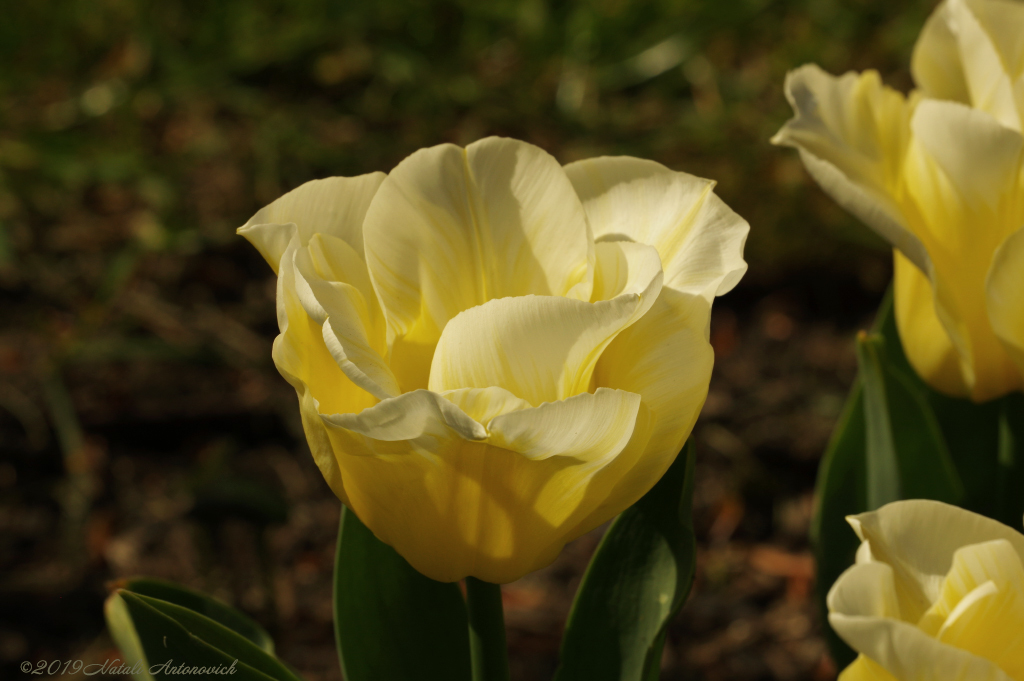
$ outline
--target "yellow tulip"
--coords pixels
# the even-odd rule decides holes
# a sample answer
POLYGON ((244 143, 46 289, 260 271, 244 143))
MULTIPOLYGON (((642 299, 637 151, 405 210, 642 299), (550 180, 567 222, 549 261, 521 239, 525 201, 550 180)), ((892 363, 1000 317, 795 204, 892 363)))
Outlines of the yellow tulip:
POLYGON ((828 594, 829 622, 838 634, 861 655, 840 676, 838 681, 1024 681, 1024 535, 996 521, 938 501, 912 500, 891 503, 874 512, 862 514, 848 519, 862 541, 855 565, 842 574, 828 594))
POLYGON ((445 144, 415 152, 389 173, 310 181, 261 210, 238 231, 257 247, 278 274, 277 302, 280 331, 272 351, 277 368, 298 393, 304 428, 315 460, 332 489, 376 535, 431 579, 450 582, 469 576, 496 583, 511 581, 550 562, 567 542, 618 514, 650 489, 669 466, 689 434, 706 397, 713 360, 707 329, 713 297, 732 289, 747 268, 741 253, 749 227, 712 192, 713 183, 641 159, 604 157, 561 166, 540 148, 513 140, 490 137, 463 148, 445 144))
POLYGON ((827 193, 894 246, 895 316, 903 345, 914 369, 936 390, 982 402, 1024 388, 1024 136, 1024 3, 1013 0, 945 0, 928 20, 913 52, 912 69, 917 88, 908 97, 883 85, 876 71, 832 77, 813 64, 801 67, 788 75, 784 90, 796 114, 773 139, 773 143, 797 148, 808 171, 827 193))

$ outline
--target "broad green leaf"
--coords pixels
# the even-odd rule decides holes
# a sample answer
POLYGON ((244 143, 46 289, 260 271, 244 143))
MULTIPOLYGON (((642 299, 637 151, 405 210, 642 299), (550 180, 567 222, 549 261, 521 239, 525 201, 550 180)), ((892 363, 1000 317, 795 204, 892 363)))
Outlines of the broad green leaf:
POLYGON ((857 654, 828 626, 826 597, 836 579, 854 562, 859 540, 846 521, 846 516, 867 510, 866 445, 862 384, 859 376, 855 382, 842 414, 819 466, 816 488, 817 494, 815 513, 812 521, 811 536, 816 562, 816 594, 831 654, 840 669, 853 662, 857 654))
POLYGON ((466 606, 457 584, 436 582, 420 574, 390 547, 379 541, 349 509, 342 510, 334 577, 335 635, 345 681, 469 681, 471 672, 466 606))
POLYGON ((134 677, 140 680, 187 674, 197 679, 230 673, 231 677, 246 681, 302 681, 299 677, 280 661, 246 638, 206 616, 174 603, 118 589, 108 599, 105 607, 109 629, 129 664, 140 670, 134 677))
POLYGON ((691 440, 656 486, 614 521, 603 538, 582 580, 566 625, 561 651, 561 665, 555 677, 556 681, 647 681, 658 678, 662 649, 670 620, 682 605, 690 591, 694 575, 696 550, 692 521, 694 446, 691 440))
POLYGON ((138 594, 158 599, 181 606, 205 616, 238 633, 268 653, 274 654, 273 641, 267 632, 257 623, 241 612, 210 596, 167 581, 149 578, 133 578, 115 583, 115 587, 138 594))
POLYGON ((1024 394, 1017 393, 1002 399, 1000 404, 1001 410, 999 429, 998 458, 1000 472, 999 479, 999 505, 996 518, 1020 531, 1024 529, 1024 455, 1024 394))

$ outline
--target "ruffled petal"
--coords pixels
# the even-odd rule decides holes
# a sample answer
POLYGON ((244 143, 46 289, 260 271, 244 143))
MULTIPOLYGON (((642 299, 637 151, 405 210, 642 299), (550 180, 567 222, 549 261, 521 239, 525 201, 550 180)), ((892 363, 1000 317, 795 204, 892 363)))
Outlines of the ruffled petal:
POLYGON ((501 387, 534 405, 563 399, 588 390, 595 365, 602 352, 618 333, 644 315, 655 302, 661 289, 662 275, 658 253, 650 246, 625 242, 597 244, 597 260, 599 269, 615 270, 608 275, 595 278, 595 290, 616 295, 612 299, 591 303, 555 296, 527 296, 494 300, 465 311, 449 322, 434 353, 429 382, 430 389, 439 392, 461 388, 501 387))
POLYGON ((897 679, 919 679, 931 681, 1014 681, 993 662, 933 638, 906 620, 907 613, 900 610, 897 581, 891 566, 881 563, 867 563, 854 566, 841 575, 828 595, 829 622, 842 639, 857 651, 872 660, 897 679))
POLYGON ((594 373, 594 385, 624 390, 639 394, 652 414, 652 435, 646 450, 635 466, 624 475, 607 502, 609 507, 626 508, 640 498, 667 470, 689 436, 706 399, 715 355, 707 337, 710 304, 702 297, 664 288, 652 308, 641 319, 618 335, 601 355, 594 373))
POLYGON ((952 568, 943 583, 940 596, 918 624, 921 629, 941 641, 994 662, 1013 678, 1024 678, 1024 600, 1024 565, 1011 544, 1001 539, 976 544, 959 549, 954 556, 952 568))
POLYGON ((638 396, 621 391, 605 390, 527 409, 515 397, 494 388, 455 391, 443 397, 423 390, 387 400, 357 416, 322 417, 335 450, 351 508, 380 539, 391 545, 419 571, 438 581, 454 581, 470 575, 495 583, 509 582, 550 562, 573 535, 579 520, 602 502, 618 475, 618 467, 630 467, 647 443, 649 418, 638 396), (489 421, 486 429, 461 409, 460 404, 489 421))
POLYGON ((318 234, 311 239, 308 247, 295 251, 295 293, 307 314, 322 327, 323 340, 335 361, 352 381, 379 399, 386 399, 400 394, 398 384, 387 362, 386 332, 385 323, 362 260, 348 244, 337 238, 318 234))
POLYGON ((771 141, 775 144, 789 146, 799 150, 805 166, 821 187, 845 209, 852 213, 902 252, 924 272, 930 269, 928 252, 903 216, 899 202, 902 164, 909 140, 909 121, 913 106, 899 93, 882 85, 878 72, 850 73, 835 78, 814 65, 806 65, 789 73, 785 85, 786 95, 796 114, 771 141))
POLYGON ((279 198, 259 211, 237 231, 256 247, 275 271, 279 270, 279 262, 293 235, 298 234, 301 245, 305 245, 314 234, 319 233, 330 235, 346 241, 359 255, 363 253, 363 221, 370 203, 386 175, 378 172, 356 177, 335 177, 308 182, 279 198))
POLYGON ((299 299, 295 283, 294 254, 300 247, 296 236, 280 260, 281 267, 278 275, 277 304, 280 332, 273 345, 273 360, 280 373, 297 392, 303 427, 314 459, 332 490, 343 501, 347 501, 344 485, 327 432, 319 416, 320 412, 331 413, 357 413, 376 404, 377 399, 350 380, 335 361, 325 344, 320 324, 309 316, 299 299))
POLYGON ((548 154, 535 146, 509 139, 487 138, 462 149, 449 144, 418 151, 399 164, 384 182, 367 215, 365 231, 367 259, 371 275, 386 312, 393 367, 404 390, 426 386, 430 354, 448 321, 463 311, 496 298, 534 294, 589 300, 591 291, 593 244, 581 204, 559 164, 548 154))
POLYGON ((1007 352, 1017 364, 1018 374, 1017 389, 1024 389, 1024 226, 1009 237, 996 252, 986 279, 986 304, 988 316, 995 334, 1003 344, 1007 352))
MULTIPOLYGON (((954 553, 962 547, 997 539, 1005 539, 1020 556, 1024 556, 1024 535, 996 521, 951 505, 929 500, 908 500, 889 504, 876 511, 849 517, 849 521, 860 538, 869 542, 874 559, 888 564, 894 571, 896 591, 904 620, 916 623, 940 596, 943 582, 952 565, 954 553)), ((881 663, 877 656, 870 656, 881 663)))
POLYGON ((576 162, 565 166, 565 171, 580 198, 597 241, 627 240, 654 246, 660 255, 665 273, 665 286, 710 300, 731 290, 741 278, 747 267, 741 254, 750 226, 713 193, 714 182, 671 170, 655 162, 629 157, 602 157, 576 162))

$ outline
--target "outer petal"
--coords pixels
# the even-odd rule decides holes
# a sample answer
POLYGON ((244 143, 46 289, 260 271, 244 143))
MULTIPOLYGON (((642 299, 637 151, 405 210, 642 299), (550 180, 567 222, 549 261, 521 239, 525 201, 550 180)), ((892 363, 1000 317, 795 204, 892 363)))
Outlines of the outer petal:
POLYGON ((400 163, 385 181, 367 213, 365 232, 367 258, 371 275, 386 312, 395 371, 405 390, 426 385, 430 354, 447 322, 460 312, 496 298, 534 294, 590 299, 593 247, 584 212, 563 170, 551 156, 533 145, 501 138, 486 138, 463 149, 449 144, 422 150, 400 163))
POLYGON ((881 563, 867 563, 853 566, 839 578, 828 595, 829 622, 839 635, 857 651, 870 658, 898 679, 918 679, 932 681, 1013 681, 992 662, 934 639, 906 620, 908 615, 899 606, 897 579, 889 565, 881 563))
POLYGON ((785 82, 786 95, 796 114, 771 141, 775 144, 797 147, 809 172, 831 197, 900 250, 923 271, 929 271, 929 258, 924 246, 905 221, 899 204, 901 167, 909 138, 909 119, 913 106, 900 93, 883 86, 877 72, 868 71, 863 74, 848 73, 838 78, 829 75, 815 65, 806 65, 790 73, 785 82))
POLYGON ((369 281, 365 266, 359 255, 341 239, 317 234, 311 239, 308 247, 295 251, 295 279, 296 293, 307 314, 323 327, 323 339, 336 362, 352 381, 379 399, 386 399, 399 393, 398 384, 386 360, 387 351, 384 319, 369 281))
POLYGON ((709 300, 732 289, 748 268, 742 257, 743 248, 750 226, 713 193, 714 182, 671 170, 655 162, 628 157, 602 157, 576 162, 565 166, 565 171, 582 201, 596 239, 602 241, 625 239, 654 246, 661 257, 665 273, 665 285, 686 293, 703 296, 709 300))
POLYGON ((324 342, 320 325, 305 312, 296 292, 293 256, 299 245, 297 236, 281 259, 281 267, 278 278, 277 305, 281 334, 274 340, 273 359, 280 373, 295 389, 299 398, 302 422, 313 457, 333 492, 347 504, 347 495, 327 432, 319 416, 319 412, 335 413, 360 412, 378 401, 350 380, 334 360, 324 342))
POLYGON ((434 354, 429 383, 431 389, 438 392, 462 388, 502 387, 534 405, 567 398, 588 389, 595 365, 602 352, 621 330, 643 316, 655 302, 661 289, 662 275, 658 255, 651 246, 616 241, 598 245, 598 269, 607 273, 594 279, 597 292, 615 295, 613 299, 591 303, 555 296, 527 296, 495 300, 462 312, 447 325, 434 354))
POLYGON ((987 277, 986 286, 986 297, 988 317, 995 333, 1019 368, 1018 388, 1024 388, 1024 228, 1020 228, 1009 237, 997 250, 987 277))
POLYGON ((956 35, 951 27, 952 13, 948 2, 943 2, 935 10, 927 21, 915 45, 911 63, 911 70, 914 80, 926 97, 956 101, 970 105, 970 94, 961 59, 956 35))
POLYGON ((356 177, 335 177, 307 182, 258 211, 238 232, 256 247, 277 273, 280 259, 294 234, 298 233, 301 244, 305 245, 315 233, 327 234, 345 240, 358 254, 363 252, 362 224, 369 204, 386 175, 378 172, 356 177))
MULTIPOLYGON (((650 443, 635 467, 622 477, 605 505, 621 510, 631 505, 656 483, 671 464, 691 432, 706 398, 715 356, 707 338, 710 304, 700 295, 689 295, 664 287, 653 307, 640 320, 618 335, 602 354, 594 373, 594 384, 638 393, 651 412, 653 422, 650 443)), ((597 514, 591 526, 602 523, 597 514)))
POLYGON ((956 36, 973 107, 988 112, 1006 126, 1021 132, 1024 109, 1024 88, 1019 81, 1024 70, 1024 42, 1020 38, 1024 25, 1024 10, 1018 2, 1006 2, 999 0, 948 0, 948 15, 951 28, 956 36))
MULTIPOLYGON (((889 504, 876 511, 850 517, 849 521, 861 539, 870 542, 872 556, 893 568, 902 617, 905 621, 917 622, 940 596, 943 582, 952 565, 954 553, 961 547, 997 539, 1005 539, 1020 556, 1024 556, 1024 535, 992 519, 940 502, 924 500, 908 500, 889 504)), ((882 660, 872 655, 877 662, 882 660)))
POLYGON ((880 666, 869 658, 861 654, 856 660, 840 673, 837 681, 899 681, 880 666))
POLYGON ((933 268, 929 273, 935 296, 935 311, 958 354, 968 396, 979 402, 1003 395, 1019 386, 1019 375, 991 327, 985 309, 985 281, 995 249, 1024 222, 1024 207, 1019 198, 1024 138, 985 113, 956 103, 930 100, 920 103, 913 117, 914 141, 907 156, 906 173, 907 191, 917 209, 918 231, 928 246, 933 268))
POLYGON ((1016 680, 1024 677, 1024 569, 1020 558, 1007 540, 994 540, 961 548, 955 554, 952 567, 943 584, 940 597, 918 624, 922 629, 939 640, 992 661, 1016 680))
POLYGON ((966 383, 958 354, 947 332, 936 313, 934 290, 927 276, 923 273, 899 251, 894 249, 894 292, 895 314, 900 337, 908 359, 917 373, 932 387, 944 393, 955 396, 964 396, 970 393, 966 383))
POLYGON ((511 581, 551 561, 573 534, 579 519, 601 503, 618 475, 618 466, 631 466, 646 444, 648 419, 638 397, 618 390, 581 394, 563 402, 525 409, 490 388, 491 395, 481 396, 462 390, 448 396, 478 411, 497 401, 514 407, 511 412, 491 418, 486 430, 451 401, 423 390, 386 401, 353 417, 324 417, 345 484, 350 506, 377 536, 394 547, 420 572, 439 581, 453 581, 470 575, 496 583, 511 581), (568 437, 567 433, 586 433, 584 437, 568 437))

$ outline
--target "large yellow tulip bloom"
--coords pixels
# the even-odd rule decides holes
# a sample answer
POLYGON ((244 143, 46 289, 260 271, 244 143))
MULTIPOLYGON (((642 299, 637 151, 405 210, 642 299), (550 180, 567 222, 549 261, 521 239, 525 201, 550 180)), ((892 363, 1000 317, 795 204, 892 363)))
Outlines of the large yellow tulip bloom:
POLYGON ((883 85, 876 71, 832 77, 813 65, 801 67, 787 76, 785 92, 796 113, 772 141, 797 148, 808 170, 827 193, 894 245, 896 321, 909 361, 926 382, 944 393, 984 401, 1024 388, 1024 108, 1024 3, 1016 0, 947 0, 931 15, 915 47, 911 69, 918 88, 907 97, 883 85))
POLYGON ((306 183, 258 212, 239 232, 252 242, 277 272, 279 333, 272 354, 277 367, 298 393, 303 423, 312 452, 330 487, 374 533, 428 577, 447 582, 471 576, 490 582, 509 582, 550 562, 567 542, 624 510, 652 487, 668 467, 689 434, 706 396, 714 356, 707 339, 712 298, 733 288, 746 269, 741 253, 749 227, 712 192, 713 183, 634 158, 598 158, 563 166, 532 144, 490 137, 463 148, 446 144, 416 152, 390 172, 306 183))
POLYGON ((997 521, 936 501, 913 500, 897 502, 849 519, 862 542, 855 565, 842 574, 828 594, 829 621, 834 630, 861 655, 840 676, 838 681, 1024 681, 1024 535, 997 521))

